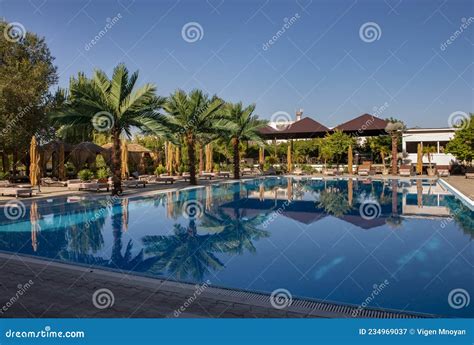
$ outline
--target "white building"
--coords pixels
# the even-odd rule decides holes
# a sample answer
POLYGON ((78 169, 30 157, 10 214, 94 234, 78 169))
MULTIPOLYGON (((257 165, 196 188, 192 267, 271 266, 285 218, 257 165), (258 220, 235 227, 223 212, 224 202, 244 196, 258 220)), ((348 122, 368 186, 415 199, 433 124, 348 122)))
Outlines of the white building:
MULTIPOLYGON (((450 165, 457 162, 456 158, 451 154, 444 152, 446 145, 454 136, 456 129, 454 128, 412 128, 414 129, 409 129, 404 132, 402 138, 402 144, 403 152, 406 153, 405 160, 408 164, 417 164, 417 147, 420 142, 424 147, 429 146, 434 146, 436 150, 432 157, 432 163, 438 165, 450 165)), ((423 157, 423 163, 428 165, 428 158, 425 154, 423 157)))

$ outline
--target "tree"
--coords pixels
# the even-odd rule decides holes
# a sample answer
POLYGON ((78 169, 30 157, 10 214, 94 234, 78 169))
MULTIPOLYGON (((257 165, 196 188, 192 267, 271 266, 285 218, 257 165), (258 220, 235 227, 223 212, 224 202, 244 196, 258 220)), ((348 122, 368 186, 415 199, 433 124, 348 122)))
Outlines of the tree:
POLYGON ((4 170, 9 170, 9 161, 7 153, 13 153, 13 170, 16 170, 16 164, 19 160, 18 153, 26 152, 33 133, 37 136, 39 140, 46 139, 49 134, 47 113, 55 102, 55 97, 48 91, 58 81, 57 70, 53 64, 54 60, 44 39, 30 32, 21 33, 15 37, 9 37, 8 32, 9 24, 0 20, 0 150, 4 152, 2 157, 4 170))
POLYGON ((433 155, 433 154, 437 152, 437 150, 435 146, 425 145, 427 146, 423 146, 423 155, 426 155, 428 159, 429 164, 429 168, 431 171, 432 167, 431 162, 433 155))
POLYGON ((470 165, 474 159, 474 114, 470 113, 470 118, 466 120, 461 124, 457 126, 458 130, 456 130, 454 137, 448 143, 446 146, 445 152, 453 154, 459 161, 463 161, 470 165))
POLYGON ((398 153, 398 145, 401 134, 405 129, 405 125, 401 122, 392 122, 397 120, 393 120, 388 121, 385 131, 390 135, 392 142, 391 148, 392 158, 392 175, 396 175, 398 171, 397 169, 398 153))
POLYGON ((350 136, 336 129, 332 134, 327 134, 321 141, 320 155, 325 161, 329 159, 329 160, 334 159, 338 166, 341 160, 342 160, 343 156, 347 155, 349 145, 354 145, 354 139, 350 136))
POLYGON ((112 77, 110 80, 103 71, 97 70, 91 80, 83 79, 71 85, 70 96, 63 109, 52 114, 51 118, 58 124, 69 126, 93 124, 95 129, 104 132, 110 132, 113 139, 112 154, 113 176, 113 184, 112 195, 121 194, 121 135, 131 136, 131 128, 137 128, 143 131, 166 135, 167 131, 166 120, 159 112, 166 99, 156 96, 156 87, 151 84, 145 84, 141 88, 134 90, 138 75, 138 71, 129 76, 128 70, 122 63, 114 68, 112 77))
POLYGON ((264 143, 259 133, 259 129, 266 126, 266 121, 260 120, 256 115, 252 115, 255 109, 255 104, 252 104, 243 109, 242 102, 234 104, 225 104, 224 112, 229 122, 224 125, 230 135, 230 139, 233 151, 234 179, 240 179, 240 164, 239 145, 242 140, 249 140, 263 145, 264 143))
POLYGON ((197 185, 196 172, 196 145, 202 136, 213 135, 224 117, 220 110, 224 102, 216 97, 210 99, 201 90, 194 90, 187 94, 183 90, 178 90, 170 96, 164 107, 167 113, 167 120, 171 132, 184 138, 188 155, 190 178, 190 184, 197 185))

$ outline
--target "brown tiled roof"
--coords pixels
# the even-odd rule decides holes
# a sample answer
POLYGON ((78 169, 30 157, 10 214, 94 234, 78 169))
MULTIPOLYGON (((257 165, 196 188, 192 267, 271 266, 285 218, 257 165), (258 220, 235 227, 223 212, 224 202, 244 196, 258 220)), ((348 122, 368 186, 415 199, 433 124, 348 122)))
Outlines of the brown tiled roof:
POLYGON ((355 131, 384 131, 387 124, 387 121, 374 116, 369 114, 364 114, 360 116, 346 122, 335 127, 335 129, 348 132, 355 131))
POLYGON ((307 133, 322 132, 326 132, 330 130, 325 126, 316 121, 311 118, 307 117, 295 122, 289 126, 283 131, 281 132, 292 133, 307 133))
POLYGON ((271 134, 277 131, 272 127, 270 126, 266 126, 264 127, 263 127, 259 130, 261 134, 271 134))

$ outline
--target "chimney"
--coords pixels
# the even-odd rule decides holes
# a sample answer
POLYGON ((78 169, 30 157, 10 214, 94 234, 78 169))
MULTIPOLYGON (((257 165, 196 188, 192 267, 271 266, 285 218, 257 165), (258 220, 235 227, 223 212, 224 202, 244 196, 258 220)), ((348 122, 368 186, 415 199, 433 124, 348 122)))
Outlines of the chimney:
POLYGON ((296 111, 296 121, 300 121, 302 117, 303 113, 303 109, 298 109, 300 110, 296 111))

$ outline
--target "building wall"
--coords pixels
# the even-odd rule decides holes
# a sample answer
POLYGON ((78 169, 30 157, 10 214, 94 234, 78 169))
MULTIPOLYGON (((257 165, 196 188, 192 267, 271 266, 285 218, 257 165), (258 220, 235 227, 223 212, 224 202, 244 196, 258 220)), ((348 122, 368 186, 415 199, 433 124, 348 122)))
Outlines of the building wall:
MULTIPOLYGON (((417 163, 417 153, 412 151, 414 146, 421 142, 425 144, 436 145, 438 152, 432 155, 432 163, 439 165, 449 165, 457 162, 456 158, 452 154, 444 153, 443 148, 444 143, 449 142, 453 137, 456 130, 451 128, 449 129, 442 129, 430 131, 426 130, 424 131, 411 131, 409 130, 403 134, 402 143, 403 152, 407 155, 405 159, 408 163, 417 163), (407 145, 409 151, 411 147, 411 152, 407 152, 407 145)), ((423 163, 428 164, 428 158, 425 154, 423 157, 423 163)))

